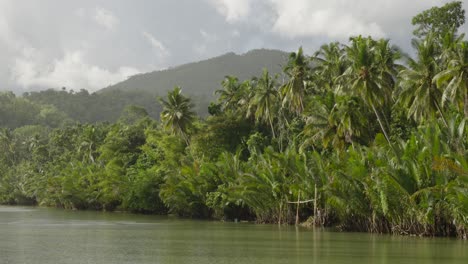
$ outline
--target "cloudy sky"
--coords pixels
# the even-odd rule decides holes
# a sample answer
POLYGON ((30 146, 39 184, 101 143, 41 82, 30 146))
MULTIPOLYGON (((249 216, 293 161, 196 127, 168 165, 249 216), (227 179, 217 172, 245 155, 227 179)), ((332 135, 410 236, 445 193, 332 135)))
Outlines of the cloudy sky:
MULTIPOLYGON (((301 46, 310 54, 322 44, 336 40, 346 42, 349 36, 359 34, 390 38, 396 44, 409 51, 412 28, 410 21, 413 16, 425 9, 449 2, 442 0, 132 0, 86 0, 74 1, 52 0, 31 1, 21 0, 0 0, 0 90, 14 90, 20 93, 34 89, 67 87, 76 90, 84 88, 93 91, 121 81, 134 74, 156 70, 220 55, 231 51, 242 53, 252 49, 265 48, 292 51, 301 46)), ((464 2, 464 8, 468 10, 468 5, 464 2)), ((466 25, 462 30, 467 31, 466 25)))

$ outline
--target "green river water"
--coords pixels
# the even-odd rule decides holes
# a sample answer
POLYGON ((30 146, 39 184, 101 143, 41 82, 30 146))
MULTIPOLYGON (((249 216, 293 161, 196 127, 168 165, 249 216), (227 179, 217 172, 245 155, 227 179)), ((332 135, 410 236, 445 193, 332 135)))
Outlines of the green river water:
POLYGON ((183 220, 172 217, 168 217, 115 213, 72 211, 54 209, 0 206, 0 264, 21 263, 27 264, 80 263, 86 264, 155 263, 214 263, 218 264, 237 263, 387 263, 395 264, 402 263, 420 264, 438 263, 468 263, 468 242, 454 239, 405 237, 356 233, 341 233, 315 229, 297 228, 293 226, 259 225, 247 223, 229 223, 206 221, 183 220))

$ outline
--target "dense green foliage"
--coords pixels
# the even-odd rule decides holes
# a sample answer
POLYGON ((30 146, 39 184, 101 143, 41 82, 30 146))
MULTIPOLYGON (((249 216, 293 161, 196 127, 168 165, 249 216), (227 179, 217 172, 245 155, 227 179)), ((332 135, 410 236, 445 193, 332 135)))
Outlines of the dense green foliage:
POLYGON ((0 127, 8 128, 12 129, 28 125, 42 125, 50 127, 57 127, 72 120, 67 115, 52 104, 39 104, 27 99, 23 97, 18 97, 11 92, 4 92, 0 94, 0 127))
POLYGON ((161 110, 160 105, 154 103, 155 95, 151 93, 143 91, 124 91, 116 90, 94 93, 90 94, 87 90, 81 90, 77 92, 71 90, 67 92, 65 88, 59 91, 50 89, 44 91, 24 93, 23 98, 33 103, 40 105, 50 105, 62 112, 75 121, 83 123, 107 122, 116 122, 125 106, 132 105, 140 106, 146 109, 151 117, 156 118, 159 114, 161 110))
POLYGON ((19 117, 12 122, 3 115, 2 124, 8 126, 0 131, 0 202, 11 204, 35 204, 82 209, 126 210, 164 214, 171 213, 191 217, 210 217, 226 219, 254 219, 258 222, 292 223, 306 220, 313 225, 336 226, 344 230, 467 237, 468 227, 468 57, 467 40, 452 29, 440 36, 431 32, 414 42, 416 58, 407 58, 387 40, 376 40, 369 37, 351 37, 348 44, 332 43, 324 46, 311 57, 304 55, 302 49, 291 54, 284 70, 287 79, 282 81, 265 69, 261 75, 241 82, 236 77, 227 76, 216 93, 219 98, 208 107, 211 116, 203 120, 196 117, 191 100, 178 86, 159 101, 162 107, 161 122, 153 120, 143 108, 135 106, 125 108, 117 122, 110 124, 74 124, 56 109, 7 94, 1 96, 1 111, 9 111, 19 117), (16 105, 27 110, 14 112, 16 105))
POLYGON ((415 36, 420 37, 424 37, 430 33, 434 33, 439 36, 443 36, 446 32, 454 28, 457 29, 465 23, 465 11, 462 6, 462 1, 455 1, 447 4, 441 7, 434 7, 419 14, 412 19, 412 24, 416 26, 416 28, 413 32, 415 36))

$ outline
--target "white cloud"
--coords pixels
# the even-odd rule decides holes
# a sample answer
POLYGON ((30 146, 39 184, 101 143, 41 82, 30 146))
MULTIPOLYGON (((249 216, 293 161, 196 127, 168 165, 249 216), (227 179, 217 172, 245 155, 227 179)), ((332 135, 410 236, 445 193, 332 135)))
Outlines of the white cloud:
POLYGON ((170 54, 169 50, 166 47, 161 41, 157 39, 151 34, 145 31, 143 31, 142 34, 151 45, 153 48, 153 49, 160 60, 162 60, 169 56, 170 54))
POLYGON ((113 30, 115 27, 119 22, 118 18, 110 11, 106 9, 98 7, 95 10, 94 19, 98 24, 109 30, 113 30))
POLYGON ((120 67, 115 72, 95 65, 89 64, 85 59, 83 51, 76 51, 66 52, 63 58, 44 64, 44 58, 40 52, 32 48, 28 48, 23 50, 22 56, 15 59, 11 69, 12 75, 12 79, 19 85, 26 89, 32 87, 58 88, 63 86, 74 89, 86 89, 94 91, 119 82, 125 80, 130 76, 142 72, 134 67, 120 67))
POLYGON ((251 4, 252 0, 208 0, 216 9, 220 14, 224 16, 227 22, 232 23, 239 21, 243 19, 249 15, 251 10, 251 4))
POLYGON ((370 35, 374 37, 385 37, 397 34, 401 36, 411 35, 411 17, 425 9, 448 2, 450 0, 432 0, 407 2, 407 0, 329 0, 325 1, 321 0, 205 0, 216 8, 217 12, 225 17, 226 21, 231 24, 240 23, 249 25, 265 33, 272 33, 278 36, 288 38, 301 38, 308 37, 344 40, 353 35, 370 35))
MULTIPOLYGON (((325 36, 335 38, 347 38, 352 35, 360 34, 381 37, 385 36, 384 31, 377 21, 374 17, 370 17, 368 7, 375 5, 367 0, 357 0, 353 1, 337 0, 320 1, 316 0, 259 0, 255 1, 251 0, 209 0, 219 13, 224 16, 228 23, 246 22, 254 25, 264 31, 269 31, 282 36, 291 38, 300 37, 306 37, 325 36)), ((383 0, 374 0, 378 2, 386 2, 383 0)))
POLYGON ((375 37, 382 37, 385 35, 380 25, 373 21, 366 18, 363 6, 357 4, 353 1, 330 0, 323 4, 317 3, 319 1, 295 0, 284 1, 278 0, 270 0, 279 16, 273 26, 272 31, 281 35, 289 37, 320 36, 326 36, 334 38, 346 38, 352 35, 356 35, 360 34, 367 35, 371 35, 375 37))

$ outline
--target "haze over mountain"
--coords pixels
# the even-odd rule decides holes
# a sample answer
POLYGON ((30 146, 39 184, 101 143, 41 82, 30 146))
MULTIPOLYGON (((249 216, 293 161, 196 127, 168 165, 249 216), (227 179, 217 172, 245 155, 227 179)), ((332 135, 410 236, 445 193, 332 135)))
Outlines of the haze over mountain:
POLYGON ((198 62, 186 64, 165 70, 135 75, 124 81, 99 91, 100 93, 113 90, 132 91, 144 91, 149 92, 155 95, 165 95, 166 91, 171 90, 176 86, 182 87, 184 93, 192 96, 212 99, 214 91, 221 88, 220 84, 224 77, 228 75, 237 76, 241 81, 261 74, 263 68, 267 68, 271 74, 280 74, 284 65, 287 61, 288 53, 277 50, 258 49, 239 55, 232 52, 216 57, 198 62))

